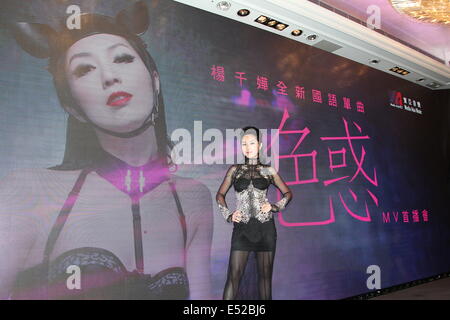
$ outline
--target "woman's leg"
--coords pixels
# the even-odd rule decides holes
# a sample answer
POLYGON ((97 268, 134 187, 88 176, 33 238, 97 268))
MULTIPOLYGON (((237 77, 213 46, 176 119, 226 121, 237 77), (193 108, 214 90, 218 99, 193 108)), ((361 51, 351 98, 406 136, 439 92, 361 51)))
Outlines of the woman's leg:
POLYGON ((273 263, 274 259, 275 251, 261 251, 256 253, 258 272, 258 283, 260 298, 262 300, 272 300, 272 279, 273 263))
POLYGON ((233 250, 230 253, 230 257, 229 262, 227 279, 224 290, 223 295, 223 300, 234 300, 239 288, 239 284, 245 269, 248 259, 249 251, 233 250))

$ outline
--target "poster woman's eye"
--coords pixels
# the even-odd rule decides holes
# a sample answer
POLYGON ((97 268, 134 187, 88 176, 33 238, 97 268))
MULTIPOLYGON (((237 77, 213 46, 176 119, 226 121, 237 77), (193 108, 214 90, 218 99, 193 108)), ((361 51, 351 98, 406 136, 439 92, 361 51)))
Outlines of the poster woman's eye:
POLYGON ((114 62, 117 63, 130 63, 134 61, 135 57, 129 54, 122 54, 116 57, 115 56, 114 62))
POLYGON ((74 75, 78 78, 82 77, 92 70, 97 68, 91 65, 84 64, 82 65, 77 66, 73 72, 74 75))

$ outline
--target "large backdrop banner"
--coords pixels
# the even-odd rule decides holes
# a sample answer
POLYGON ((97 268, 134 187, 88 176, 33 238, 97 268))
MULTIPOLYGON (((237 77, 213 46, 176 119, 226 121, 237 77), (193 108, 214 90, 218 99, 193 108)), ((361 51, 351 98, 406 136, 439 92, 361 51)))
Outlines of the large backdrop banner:
MULTIPOLYGON (((273 299, 341 299, 450 271, 450 230, 447 141, 449 92, 437 92, 325 51, 173 1, 77 0, 2 0, 0 22, 0 293, 2 299, 44 298, 221 299, 227 273, 233 224, 225 221, 216 203, 216 193, 230 165, 243 162, 238 129, 253 125, 262 131, 262 158, 280 174, 294 195, 288 207, 273 215, 277 233, 276 251, 273 269, 273 299)), ((272 185, 267 196, 270 204, 280 200, 283 195, 272 185)), ((236 210, 236 196, 233 187, 225 197, 230 210, 236 210)))

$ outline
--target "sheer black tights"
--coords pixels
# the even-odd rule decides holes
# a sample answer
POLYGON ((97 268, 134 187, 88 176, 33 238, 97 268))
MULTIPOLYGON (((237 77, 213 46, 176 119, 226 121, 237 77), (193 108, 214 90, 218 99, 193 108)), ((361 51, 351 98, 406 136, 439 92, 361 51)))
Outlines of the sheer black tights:
MULTIPOLYGON (((244 273, 250 251, 231 250, 227 278, 223 294, 223 300, 232 300, 236 297, 241 279, 244 273)), ((271 292, 273 264, 274 256, 275 252, 269 251, 264 251, 260 252, 255 252, 256 256, 258 273, 258 286, 259 296, 261 300, 271 300, 272 296, 271 292)))
POLYGON ((263 300, 272 300, 272 276, 274 256, 275 252, 271 251, 265 251, 261 252, 256 252, 257 265, 258 269, 258 283, 260 299, 263 300))
POLYGON ((249 251, 232 250, 230 253, 229 263, 228 268, 227 279, 224 290, 223 295, 223 300, 232 300, 236 297, 241 279, 245 269, 249 255, 249 251))

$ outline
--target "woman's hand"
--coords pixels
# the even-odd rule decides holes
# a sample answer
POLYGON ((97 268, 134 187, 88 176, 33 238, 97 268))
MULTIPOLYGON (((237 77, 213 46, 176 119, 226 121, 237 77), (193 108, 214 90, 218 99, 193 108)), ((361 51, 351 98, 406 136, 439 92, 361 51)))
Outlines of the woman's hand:
POLYGON ((265 213, 265 214, 269 212, 270 210, 271 212, 272 206, 269 202, 265 202, 261 207, 261 212, 265 213))
POLYGON ((235 222, 240 222, 242 218, 242 214, 240 210, 237 210, 233 212, 232 217, 232 221, 235 222))

